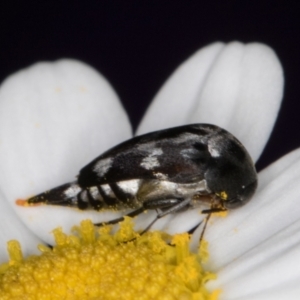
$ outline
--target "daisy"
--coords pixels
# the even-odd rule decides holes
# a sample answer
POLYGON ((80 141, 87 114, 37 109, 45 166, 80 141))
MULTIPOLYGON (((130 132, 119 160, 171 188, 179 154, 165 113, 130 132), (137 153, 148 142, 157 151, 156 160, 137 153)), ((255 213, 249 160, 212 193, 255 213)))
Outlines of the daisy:
MULTIPOLYGON (((66 233, 74 225, 87 218, 96 223, 111 220, 121 215, 116 212, 105 213, 81 212, 68 208, 44 206, 29 208, 15 206, 16 199, 30 196, 72 180, 82 167, 102 152, 132 136, 129 120, 116 95, 105 78, 90 67, 80 62, 72 60, 62 60, 52 63, 38 63, 7 78, 0 88, 0 181, 1 213, 0 224, 1 231, 0 258, 2 262, 7 261, 6 242, 12 239, 19 239, 25 256, 37 252, 36 245, 40 243, 53 244, 52 229, 61 226, 66 233)), ((215 43, 202 49, 181 65, 168 80, 156 96, 137 130, 137 134, 189 123, 212 123, 224 128, 232 133, 246 146, 254 161, 258 159, 269 137, 279 109, 283 90, 283 76, 280 64, 272 49, 264 45, 255 43, 246 45, 235 42, 229 44, 215 43)), ((209 244, 210 257, 206 268, 218 274, 218 278, 207 283, 210 290, 222 287, 221 299, 280 299, 284 296, 293 299, 300 293, 297 283, 300 271, 295 263, 300 256, 299 243, 300 209, 294 204, 300 191, 298 185, 300 152, 296 150, 276 162, 260 173, 258 190, 252 200, 245 206, 229 213, 228 218, 214 218, 204 235, 209 244)), ((199 211, 189 211, 181 214, 163 217, 152 227, 172 234, 187 231, 199 222, 199 211)), ((153 212, 135 220, 136 229, 142 229, 153 217, 153 212)), ((197 233, 192 239, 191 249, 196 249, 197 233)))

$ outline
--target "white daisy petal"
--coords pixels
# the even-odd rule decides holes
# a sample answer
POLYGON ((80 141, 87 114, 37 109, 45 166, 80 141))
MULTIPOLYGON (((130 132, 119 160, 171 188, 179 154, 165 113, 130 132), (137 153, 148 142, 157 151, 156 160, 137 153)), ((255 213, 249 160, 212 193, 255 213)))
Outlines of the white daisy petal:
MULTIPOLYGON (((292 166, 300 161, 300 153, 299 149, 294 151, 293 151, 281 158, 277 161, 269 166, 265 169, 259 173, 259 190, 266 189, 268 185, 274 185, 273 182, 275 180, 284 173, 292 178, 297 175, 297 173, 295 174, 291 173, 290 175, 287 174, 292 166)), ((284 193, 284 191, 281 192, 284 193)))
MULTIPOLYGON (((298 265, 294 263, 300 260, 300 219, 283 230, 267 239, 259 245, 246 253, 219 271, 217 281, 211 281, 210 288, 222 287, 224 299, 240 299, 247 296, 248 297, 252 295, 253 299, 262 292, 271 291, 279 286, 283 287, 291 282, 296 278, 300 278, 300 270, 298 265)), ((292 289, 293 289, 297 288, 296 284, 292 289)))
MULTIPOLYGON (((274 287, 270 289, 266 289, 262 291, 260 291, 256 294, 251 294, 235 298, 233 298, 229 296, 228 300, 254 300, 252 299, 259 300, 283 300, 281 299, 298 300, 299 298, 300 292, 299 277, 297 277, 290 281, 282 284, 278 284, 274 287)), ((219 299, 226 300, 224 296, 219 299)))
MULTIPOLYGON (((105 78, 90 67, 80 62, 72 60, 63 60, 53 63, 38 63, 9 77, 2 85, 0 91, 0 164, 1 168, 0 185, 7 200, 16 208, 14 201, 18 198, 24 198, 64 183, 73 180, 83 166, 112 146, 131 137, 131 128, 126 114, 119 101, 117 96, 105 78)), ((48 227, 52 229, 61 223, 64 217, 54 208, 46 211, 48 227), (61 218, 58 224, 57 217, 61 218)), ((25 222, 29 221, 29 225, 35 232, 44 226, 37 224, 26 216, 27 212, 31 215, 30 210, 35 208, 17 208, 20 215, 25 222)), ((43 237, 43 232, 39 231, 39 236, 43 237)), ((43 211, 43 207, 35 210, 43 211)))
POLYGON ((1 205, 0 216, 0 229, 1 227, 0 236, 0 264, 8 260, 7 247, 7 242, 10 240, 17 240, 21 243, 22 247, 22 251, 24 255, 34 254, 39 252, 36 246, 42 242, 22 223, 16 214, 4 198, 3 194, 0 190, 0 201, 1 205))
POLYGON ((70 233, 74 225, 79 224, 82 220, 86 219, 90 219, 94 223, 100 223, 112 220, 121 217, 123 214, 120 212, 104 212, 100 213, 94 210, 81 211, 74 208, 50 206, 46 206, 28 207, 18 207, 16 208, 19 215, 28 227, 38 236, 45 242, 52 245, 54 242, 52 231, 53 229, 58 227, 62 227, 64 232, 70 233))
POLYGON ((206 47, 198 52, 180 66, 161 89, 148 110, 139 129, 137 134, 168 127, 191 123, 210 123, 218 125, 233 133, 246 147, 256 162, 265 145, 273 127, 281 102, 283 90, 283 75, 281 66, 273 50, 264 45, 256 43, 244 45, 236 41, 225 46, 219 43, 206 47))
POLYGON ((170 127, 172 127, 190 123, 189 118, 192 112, 196 107, 201 89, 205 83, 207 75, 209 72, 218 56, 224 47, 224 43, 215 43, 201 49, 186 61, 180 65, 161 88, 151 103, 137 130, 137 134, 141 134, 170 127))
POLYGON ((300 175, 300 148, 282 158, 259 174, 259 179, 262 178, 262 184, 259 184, 258 191, 252 200, 243 207, 230 212, 226 218, 214 220, 213 224, 209 224, 204 237, 209 241, 211 259, 209 263, 209 268, 217 272, 220 277, 211 286, 220 286, 226 290, 224 299, 243 299, 242 296, 253 295, 261 290, 272 288, 296 278, 300 278, 300 270, 294 262, 300 260, 300 218, 300 208, 298 204, 300 189, 299 185, 300 175))

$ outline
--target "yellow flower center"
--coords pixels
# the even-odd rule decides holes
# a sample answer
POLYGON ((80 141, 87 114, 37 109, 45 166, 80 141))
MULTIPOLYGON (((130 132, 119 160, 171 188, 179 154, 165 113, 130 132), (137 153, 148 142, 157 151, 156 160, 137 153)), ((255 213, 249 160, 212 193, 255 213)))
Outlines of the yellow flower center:
MULTIPOLYGON (((17 241, 8 242, 9 262, 0 266, 0 300, 13 299, 39 300, 62 299, 95 299, 180 299, 185 300, 189 299, 216 300, 220 291, 209 293, 205 287, 205 282, 215 278, 215 275, 205 271, 201 265, 202 261, 207 258, 206 249, 200 249, 198 254, 189 252, 189 234, 180 234, 173 237, 161 232, 147 232, 141 236, 133 230, 133 224, 130 218, 126 218, 116 233, 112 235, 110 226, 95 229, 92 222, 88 220, 81 222, 80 227, 74 228, 74 235, 65 235, 60 228, 53 230, 56 244, 53 248, 39 246, 41 254, 37 256, 23 257, 20 245, 17 241)), ((205 248, 205 243, 201 242, 201 248, 205 248)))

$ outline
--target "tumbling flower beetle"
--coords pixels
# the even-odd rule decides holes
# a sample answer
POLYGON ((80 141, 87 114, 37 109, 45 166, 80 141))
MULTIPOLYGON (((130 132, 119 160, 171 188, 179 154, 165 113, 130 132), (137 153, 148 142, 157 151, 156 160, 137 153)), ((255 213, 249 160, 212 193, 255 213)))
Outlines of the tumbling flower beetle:
MULTIPOLYGON (((210 204, 209 209, 201 211, 210 215, 213 212, 236 208, 245 204, 250 200, 257 187, 257 174, 252 160, 244 146, 229 132, 214 125, 204 124, 193 124, 154 132, 135 137, 112 148, 101 155, 80 170, 77 180, 60 186, 28 199, 27 204, 44 203, 50 205, 70 206, 82 209, 93 209, 97 210, 108 209, 120 210, 127 209, 133 210, 127 215, 133 217, 149 209, 157 209, 157 217, 144 231, 148 230, 156 220, 170 213, 177 213, 186 209, 196 207, 204 203, 210 204)), ((117 223, 124 218, 120 218, 107 223, 117 223)))

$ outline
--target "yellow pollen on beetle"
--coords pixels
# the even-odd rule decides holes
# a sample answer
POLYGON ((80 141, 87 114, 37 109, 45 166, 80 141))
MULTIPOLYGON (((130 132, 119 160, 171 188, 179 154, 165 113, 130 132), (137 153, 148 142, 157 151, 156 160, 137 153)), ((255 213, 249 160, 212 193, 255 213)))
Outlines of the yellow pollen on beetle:
POLYGON ((91 299, 95 300, 106 299, 189 299, 193 300, 200 299, 217 300, 220 290, 209 292, 204 285, 209 280, 213 280, 215 275, 203 269, 202 263, 207 257, 207 244, 202 241, 201 246, 198 253, 191 253, 189 249, 189 235, 185 233, 176 235, 172 237, 166 233, 155 231, 146 233, 141 236, 133 230, 133 223, 130 218, 126 218, 120 225, 120 229, 112 235, 110 226, 95 228, 90 220, 82 221, 79 227, 74 227, 72 235, 67 235, 59 228, 53 231, 56 245, 51 248, 43 245, 38 246, 41 254, 24 258, 18 241, 12 241, 8 243, 9 262, 0 266, 0 300, 17 300, 25 299, 32 300, 39 299, 43 300, 60 299, 84 300, 91 299))
POLYGON ((228 196, 226 192, 224 191, 222 191, 219 195, 222 200, 226 201, 228 198, 228 196))

